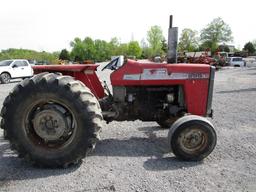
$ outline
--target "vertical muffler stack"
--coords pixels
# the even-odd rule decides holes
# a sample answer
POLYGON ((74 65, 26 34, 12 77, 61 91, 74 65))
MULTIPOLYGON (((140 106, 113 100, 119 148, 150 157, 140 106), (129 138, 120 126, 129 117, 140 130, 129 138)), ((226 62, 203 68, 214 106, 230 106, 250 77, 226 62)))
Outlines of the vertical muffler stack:
POLYGON ((178 27, 172 27, 173 20, 173 16, 171 14, 170 16, 169 26, 168 37, 168 46, 167 59, 167 63, 177 63, 177 50, 178 34, 178 27))

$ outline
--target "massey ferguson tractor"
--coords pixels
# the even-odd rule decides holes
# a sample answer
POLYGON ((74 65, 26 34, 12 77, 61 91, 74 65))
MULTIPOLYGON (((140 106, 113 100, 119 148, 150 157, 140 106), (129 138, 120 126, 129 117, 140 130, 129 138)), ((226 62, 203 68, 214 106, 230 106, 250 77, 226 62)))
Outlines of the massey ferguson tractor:
POLYGON ((110 76, 112 91, 102 84, 95 72, 98 66, 94 64, 80 65, 62 65, 34 66, 35 77, 24 80, 14 88, 6 98, 1 111, 1 127, 4 131, 4 138, 10 141, 11 148, 16 151, 19 155, 37 166, 50 167, 65 167, 80 162, 94 147, 99 138, 103 119, 108 123, 112 121, 132 121, 136 120, 157 122, 161 127, 169 129, 168 142, 170 149, 179 159, 189 161, 199 161, 208 156, 213 150, 216 144, 216 134, 212 125, 205 117, 213 116, 211 107, 215 68, 209 65, 197 64, 173 64, 176 60, 177 34, 177 28, 172 28, 172 19, 170 19, 169 38, 168 63, 142 63, 130 60, 120 66, 113 60, 101 70, 113 70, 110 76))

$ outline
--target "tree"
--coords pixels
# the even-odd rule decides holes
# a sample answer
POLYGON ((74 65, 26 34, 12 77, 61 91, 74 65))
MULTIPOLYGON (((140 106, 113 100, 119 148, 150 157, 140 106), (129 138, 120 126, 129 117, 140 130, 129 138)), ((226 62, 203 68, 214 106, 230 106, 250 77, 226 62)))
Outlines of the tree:
POLYGON ((94 41, 95 49, 95 59, 98 63, 99 62, 105 61, 110 58, 110 51, 108 47, 108 43, 106 41, 97 39, 97 40, 94 41))
POLYGON ((137 57, 135 58, 140 58, 141 54, 142 54, 142 50, 137 41, 130 41, 128 45, 128 55, 133 56, 137 57))
POLYGON ((162 41, 162 52, 166 55, 167 55, 168 47, 168 45, 165 38, 163 38, 162 41))
POLYGON ((162 41, 164 37, 163 36, 162 29, 158 26, 152 26, 148 32, 147 33, 147 39, 149 43, 149 47, 151 51, 151 57, 154 56, 161 55, 162 53, 162 41))
POLYGON ((95 47, 94 42, 90 37, 86 37, 83 41, 79 38, 75 38, 70 44, 72 48, 71 54, 71 58, 75 61, 79 62, 83 62, 86 60, 93 60, 96 58, 95 53, 96 55, 96 51, 95 47))
POLYGON ((118 50, 119 45, 120 47, 120 42, 117 37, 115 37, 111 39, 109 43, 109 48, 112 56, 114 56, 119 55, 118 50))
POLYGON ((119 45, 118 50, 118 55, 122 55, 127 56, 128 54, 128 44, 127 43, 123 43, 119 45))
POLYGON ((83 42, 80 38, 76 37, 72 42, 71 40, 70 46, 72 47, 71 56, 72 60, 76 61, 77 62, 83 62, 85 59, 85 46, 83 42))
POLYGON ((95 57, 96 52, 94 42, 92 39, 93 38, 87 37, 83 40, 83 41, 85 52, 85 60, 94 60, 96 56, 95 57))
POLYGON ((219 17, 217 18, 215 18, 212 22, 207 25, 207 27, 202 30, 200 36, 203 45, 204 43, 204 46, 206 41, 208 45, 210 45, 211 46, 207 48, 210 48, 213 52, 218 48, 218 44, 221 43, 225 43, 229 42, 233 40, 232 33, 231 29, 228 24, 227 24, 219 17))
POLYGON ((228 52, 229 53, 230 52, 230 48, 228 46, 224 46, 224 52, 228 52))
POLYGON ((256 39, 252 41, 253 46, 256 48, 256 39))
POLYGON ((191 30, 193 29, 186 28, 184 30, 183 28, 181 35, 179 39, 178 50, 184 52, 182 51, 187 51, 191 52, 192 51, 196 51, 196 50, 198 47, 198 42, 197 31, 191 30))
MULTIPOLYGON (((215 47, 217 45, 214 45, 212 41, 204 41, 199 47, 199 51, 203 51, 207 50, 210 51, 212 47, 215 47)), ((215 52, 215 51, 217 48, 218 47, 215 48, 211 51, 215 52)))
POLYGON ((245 44, 243 49, 244 51, 248 51, 249 54, 251 54, 255 53, 256 50, 253 44, 251 43, 253 42, 249 42, 245 44))
POLYGON ((62 49, 59 55, 59 59, 62 60, 69 60, 70 58, 69 57, 69 53, 66 49, 62 49))
POLYGON ((150 50, 148 45, 146 41, 144 40, 146 39, 142 39, 140 43, 140 47, 142 48, 142 53, 141 58, 145 59, 150 58, 150 50))
POLYGON ((230 52, 230 49, 228 45, 219 45, 218 50, 222 52, 230 52))

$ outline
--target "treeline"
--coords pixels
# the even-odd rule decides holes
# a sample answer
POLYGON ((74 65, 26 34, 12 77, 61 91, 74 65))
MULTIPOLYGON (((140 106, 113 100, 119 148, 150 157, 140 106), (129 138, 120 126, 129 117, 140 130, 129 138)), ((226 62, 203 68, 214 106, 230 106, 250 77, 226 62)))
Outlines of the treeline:
POLYGON ((59 52, 50 53, 46 52, 39 52, 31 50, 21 49, 13 49, 3 50, 0 53, 0 60, 9 59, 14 59, 18 58, 34 60, 41 61, 45 61, 48 63, 59 63, 64 60, 66 61, 79 62, 81 63, 87 60, 95 62, 100 62, 108 60, 113 56, 121 55, 138 59, 149 58, 156 56, 160 56, 164 57, 166 55, 167 47, 166 41, 163 36, 162 29, 158 26, 152 26, 147 33, 147 37, 145 41, 144 39, 140 42, 133 40, 127 43, 122 43, 116 36, 109 41, 98 39, 93 40, 91 37, 85 37, 83 40, 77 37, 70 43, 71 51, 64 49, 59 52))
MULTIPOLYGON (((208 50, 215 54, 216 51, 233 52, 240 52, 241 50, 238 48, 233 47, 233 50, 230 50, 228 43, 232 43, 233 40, 232 31, 229 25, 222 20, 223 19, 219 17, 214 19, 208 24, 208 25, 199 32, 195 30, 188 28, 183 29, 180 35, 178 47, 179 52, 190 52, 203 51, 208 50)), ((255 41, 245 43, 244 47, 243 47, 242 51, 245 52, 249 55, 255 55, 256 53, 256 40, 253 40, 255 41)))
POLYGON ((2 50, 0 53, 0 60, 11 59, 22 59, 35 60, 38 62, 59 63, 58 62, 59 52, 49 53, 44 51, 40 52, 34 51, 35 50, 20 49, 16 49, 10 48, 12 49, 2 50))
MULTIPOLYGON (((87 60, 95 62, 100 62, 108 60, 113 56, 122 55, 129 57, 140 59, 150 59, 156 56, 165 57, 167 53, 167 45, 166 40, 163 35, 162 29, 158 26, 151 26, 147 32, 146 39, 143 39, 139 42, 135 40, 131 40, 130 42, 126 43, 121 42, 118 38, 114 37, 109 41, 98 39, 93 40, 90 36, 83 39, 76 37, 70 44, 71 50, 64 49, 59 52, 50 53, 46 52, 39 52, 31 50, 21 49, 14 49, 2 50, 0 53, 0 60, 20 58, 41 61, 46 61, 50 63, 60 63, 61 60, 76 62, 83 62, 87 60)), ((216 50, 229 52, 229 48, 226 44, 232 42, 233 39, 231 27, 220 18, 216 18, 200 31, 200 34, 196 31, 192 29, 183 29, 180 35, 178 46, 178 52, 201 51, 209 50, 215 52, 216 50)), ((246 51, 249 55, 256 54, 256 40, 245 44, 243 51, 246 51)), ((238 52, 238 49, 234 50, 238 52)))
POLYGON ((77 62, 82 62, 86 60, 91 60, 97 62, 105 61, 110 59, 111 56, 120 55, 130 56, 134 56, 137 58, 141 58, 142 54, 142 49, 137 41, 131 41, 128 43, 122 43, 116 38, 112 38, 110 42, 103 40, 98 39, 94 40, 90 37, 86 37, 83 41, 79 38, 75 38, 70 44, 72 48, 71 52, 70 53, 65 49, 61 51, 59 59, 64 60, 71 60, 77 62))
POLYGON ((64 60, 71 60, 77 62, 82 62, 86 60, 92 60, 90 61, 100 62, 108 60, 112 57, 111 56, 123 55, 126 57, 130 57, 140 59, 147 58, 151 58, 155 56, 166 56, 167 46, 166 41, 164 38, 161 28, 158 26, 152 26, 147 33, 147 40, 143 40, 139 43, 138 41, 132 40, 127 43, 122 43, 118 38, 114 37, 108 43, 107 41, 98 39, 94 40, 89 37, 84 38, 83 40, 77 37, 70 43, 72 49, 69 53, 65 48, 60 53, 59 59, 64 60))

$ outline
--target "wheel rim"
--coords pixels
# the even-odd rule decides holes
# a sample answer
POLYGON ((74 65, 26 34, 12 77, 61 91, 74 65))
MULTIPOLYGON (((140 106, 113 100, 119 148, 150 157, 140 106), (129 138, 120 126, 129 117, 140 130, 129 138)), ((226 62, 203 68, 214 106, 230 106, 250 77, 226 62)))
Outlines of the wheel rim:
POLYGON ((53 108, 54 109, 49 109, 43 110, 37 113, 32 121, 34 129, 38 136, 47 141, 53 141, 59 139, 64 133, 68 128, 68 124, 66 119, 64 115, 57 110, 53 108))
POLYGON ((77 122, 74 115, 70 109, 64 104, 58 101, 52 100, 40 100, 32 104, 31 104, 24 116, 23 123, 28 140, 35 145, 43 148, 52 149, 59 149, 64 148, 72 142, 75 136, 75 132, 77 131, 77 122))
POLYGON ((178 142, 182 150, 190 154, 194 154, 202 151, 207 147, 208 139, 207 133, 203 130, 199 128, 195 127, 193 127, 191 128, 185 129, 180 135, 178 139, 178 142))
POLYGON ((5 82, 9 82, 10 78, 8 74, 5 73, 1 75, 2 80, 5 82))

